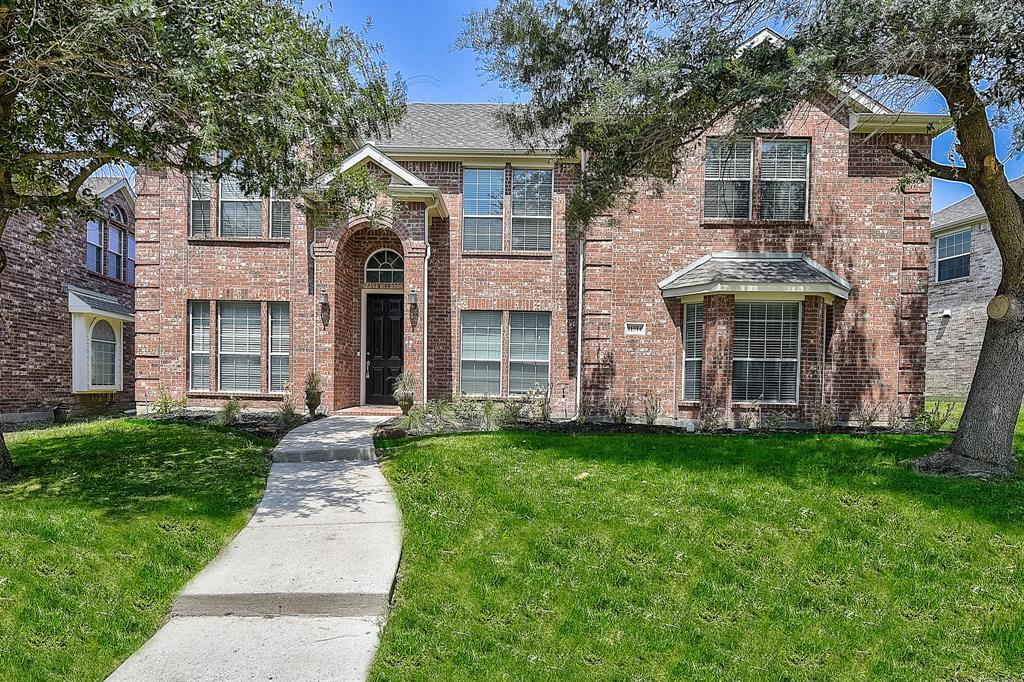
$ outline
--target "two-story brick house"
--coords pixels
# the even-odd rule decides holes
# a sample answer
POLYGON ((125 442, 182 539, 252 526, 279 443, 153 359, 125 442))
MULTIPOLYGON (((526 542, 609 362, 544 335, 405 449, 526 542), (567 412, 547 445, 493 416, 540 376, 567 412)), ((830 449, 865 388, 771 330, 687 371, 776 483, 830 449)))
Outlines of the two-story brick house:
POLYGON ((62 404, 76 413, 132 408, 135 404, 134 369, 135 193, 125 178, 95 177, 87 181, 85 191, 101 201, 99 218, 65 223, 55 229, 47 242, 37 240, 41 227, 37 218, 30 214, 18 215, 8 223, 2 239, 9 260, 0 285, 0 419, 7 421, 50 418, 54 407, 62 404))
MULTIPOLYGON (((935 213, 932 218, 932 251, 929 290, 926 391, 929 396, 966 399, 972 383, 988 320, 987 305, 996 292, 1002 273, 1001 259, 984 210, 976 196, 972 195, 935 213)), ((1024 176, 1010 182, 1011 186, 1019 195, 1024 196, 1024 176)))
POLYGON ((298 397, 307 371, 315 367, 325 379, 326 410, 389 402, 392 380, 403 370, 418 377, 420 399, 459 394, 515 397, 538 385, 550 387, 554 417, 574 415, 581 400, 599 411, 626 399, 638 415, 644 402, 658 402, 663 416, 687 420, 709 407, 721 408, 727 418, 768 403, 806 420, 826 401, 846 416, 861 403, 904 399, 909 408, 920 404, 924 388, 930 185, 896 190, 905 166, 888 151, 895 140, 928 154, 936 116, 893 113, 857 92, 846 92, 794 111, 785 127, 741 140, 712 136, 695 146, 664 193, 649 192, 592 227, 581 241, 565 231, 565 208, 582 160, 559 158, 550 150, 520 148, 498 125, 491 104, 411 104, 406 119, 385 139, 364 141, 339 170, 367 163, 390 180, 391 193, 405 208, 389 229, 371 229, 361 217, 320 229, 308 228, 300 208, 271 197, 244 197, 229 177, 214 184, 165 171, 141 170, 138 182, 139 286, 137 294, 137 400, 147 404, 161 388, 190 396, 192 404, 214 405, 235 394, 256 407, 273 407, 287 391, 298 397))

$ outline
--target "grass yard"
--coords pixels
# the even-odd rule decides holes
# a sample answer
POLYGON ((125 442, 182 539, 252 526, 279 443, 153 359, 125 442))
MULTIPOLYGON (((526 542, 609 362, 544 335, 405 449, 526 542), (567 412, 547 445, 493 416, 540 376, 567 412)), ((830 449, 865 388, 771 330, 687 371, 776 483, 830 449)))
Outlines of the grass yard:
POLYGON ((0 680, 101 680, 157 630, 177 591, 244 525, 263 492, 268 468, 265 443, 236 433, 187 425, 119 419, 8 434, 8 441, 22 477, 13 485, 0 485, 0 680))
POLYGON ((779 434, 771 436, 639 436, 500 433, 417 439, 398 445, 383 466, 400 499, 405 523, 405 543, 396 599, 372 673, 372 680, 511 680, 1018 679, 1024 671, 1024 479, 991 483, 918 477, 900 462, 941 448, 948 437, 779 434))

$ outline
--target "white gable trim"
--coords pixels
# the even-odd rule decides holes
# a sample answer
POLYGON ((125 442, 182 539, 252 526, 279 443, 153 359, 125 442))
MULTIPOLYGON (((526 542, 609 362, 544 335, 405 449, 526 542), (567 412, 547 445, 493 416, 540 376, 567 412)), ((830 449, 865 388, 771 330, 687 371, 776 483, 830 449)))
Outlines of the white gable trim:
POLYGON ((322 176, 320 181, 324 184, 331 182, 339 175, 357 166, 372 160, 390 173, 393 179, 397 178, 408 186, 416 188, 425 188, 429 187, 423 180, 403 167, 370 143, 366 143, 359 149, 345 159, 339 168, 322 176))

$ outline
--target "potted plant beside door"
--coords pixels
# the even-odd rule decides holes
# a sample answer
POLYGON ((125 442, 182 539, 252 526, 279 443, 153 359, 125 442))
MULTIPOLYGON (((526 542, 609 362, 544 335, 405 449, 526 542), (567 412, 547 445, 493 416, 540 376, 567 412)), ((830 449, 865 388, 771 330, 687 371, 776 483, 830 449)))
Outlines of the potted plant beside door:
POLYGON ((414 402, 416 386, 416 376, 409 372, 405 372, 396 379, 393 395, 402 411, 403 415, 409 414, 414 402))
POLYGON ((321 404, 322 396, 322 380, 320 374, 315 370, 311 369, 306 376, 305 387, 305 403, 309 411, 310 419, 315 418, 317 410, 321 404))

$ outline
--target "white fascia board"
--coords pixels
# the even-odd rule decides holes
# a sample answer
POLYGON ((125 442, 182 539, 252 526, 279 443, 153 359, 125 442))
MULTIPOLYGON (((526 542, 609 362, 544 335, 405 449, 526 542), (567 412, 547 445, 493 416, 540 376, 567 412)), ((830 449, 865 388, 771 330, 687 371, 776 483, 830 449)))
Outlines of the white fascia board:
POLYGON ((811 267, 835 282, 840 287, 845 289, 847 294, 852 290, 852 286, 848 281, 812 259, 806 256, 801 254, 802 260, 811 267))
POLYGON ((122 192, 133 208, 136 202, 137 196, 127 179, 122 178, 106 189, 96 195, 97 198, 101 200, 108 198, 118 192, 122 192))
POLYGON ((676 298, 695 295, 710 295, 724 293, 738 294, 747 293, 779 293, 830 296, 845 299, 849 297, 849 291, 831 283, 756 283, 736 281, 728 281, 677 287, 663 290, 663 298, 676 298))
POLYGON ((931 237, 934 239, 952 233, 980 227, 987 224, 988 220, 986 216, 975 216, 970 218, 944 225, 938 228, 931 229, 931 237))
POLYGON ((401 180, 411 187, 426 188, 427 184, 420 178, 403 167, 394 160, 371 144, 367 143, 347 157, 337 169, 327 173, 320 178, 319 183, 326 184, 333 181, 335 177, 359 165, 371 160, 387 170, 392 176, 401 180))
POLYGON ((405 160, 426 160, 451 161, 470 160, 475 163, 499 162, 524 163, 533 163, 549 167, 559 162, 577 163, 581 160, 578 154, 571 157, 563 157, 554 149, 503 149, 469 148, 464 149, 413 147, 386 147, 382 148, 394 158, 405 160))
POLYGON ((388 191, 390 195, 397 199, 401 200, 410 201, 420 199, 426 200, 429 199, 428 204, 436 203, 435 209, 438 217, 445 218, 449 217, 449 213, 442 194, 439 188, 430 186, 424 187, 411 187, 399 185, 391 185, 388 191))
POLYGON ((952 119, 947 115, 909 112, 905 113, 865 113, 851 112, 849 116, 849 128, 851 132, 925 133, 933 135, 938 135, 952 127, 952 119))

